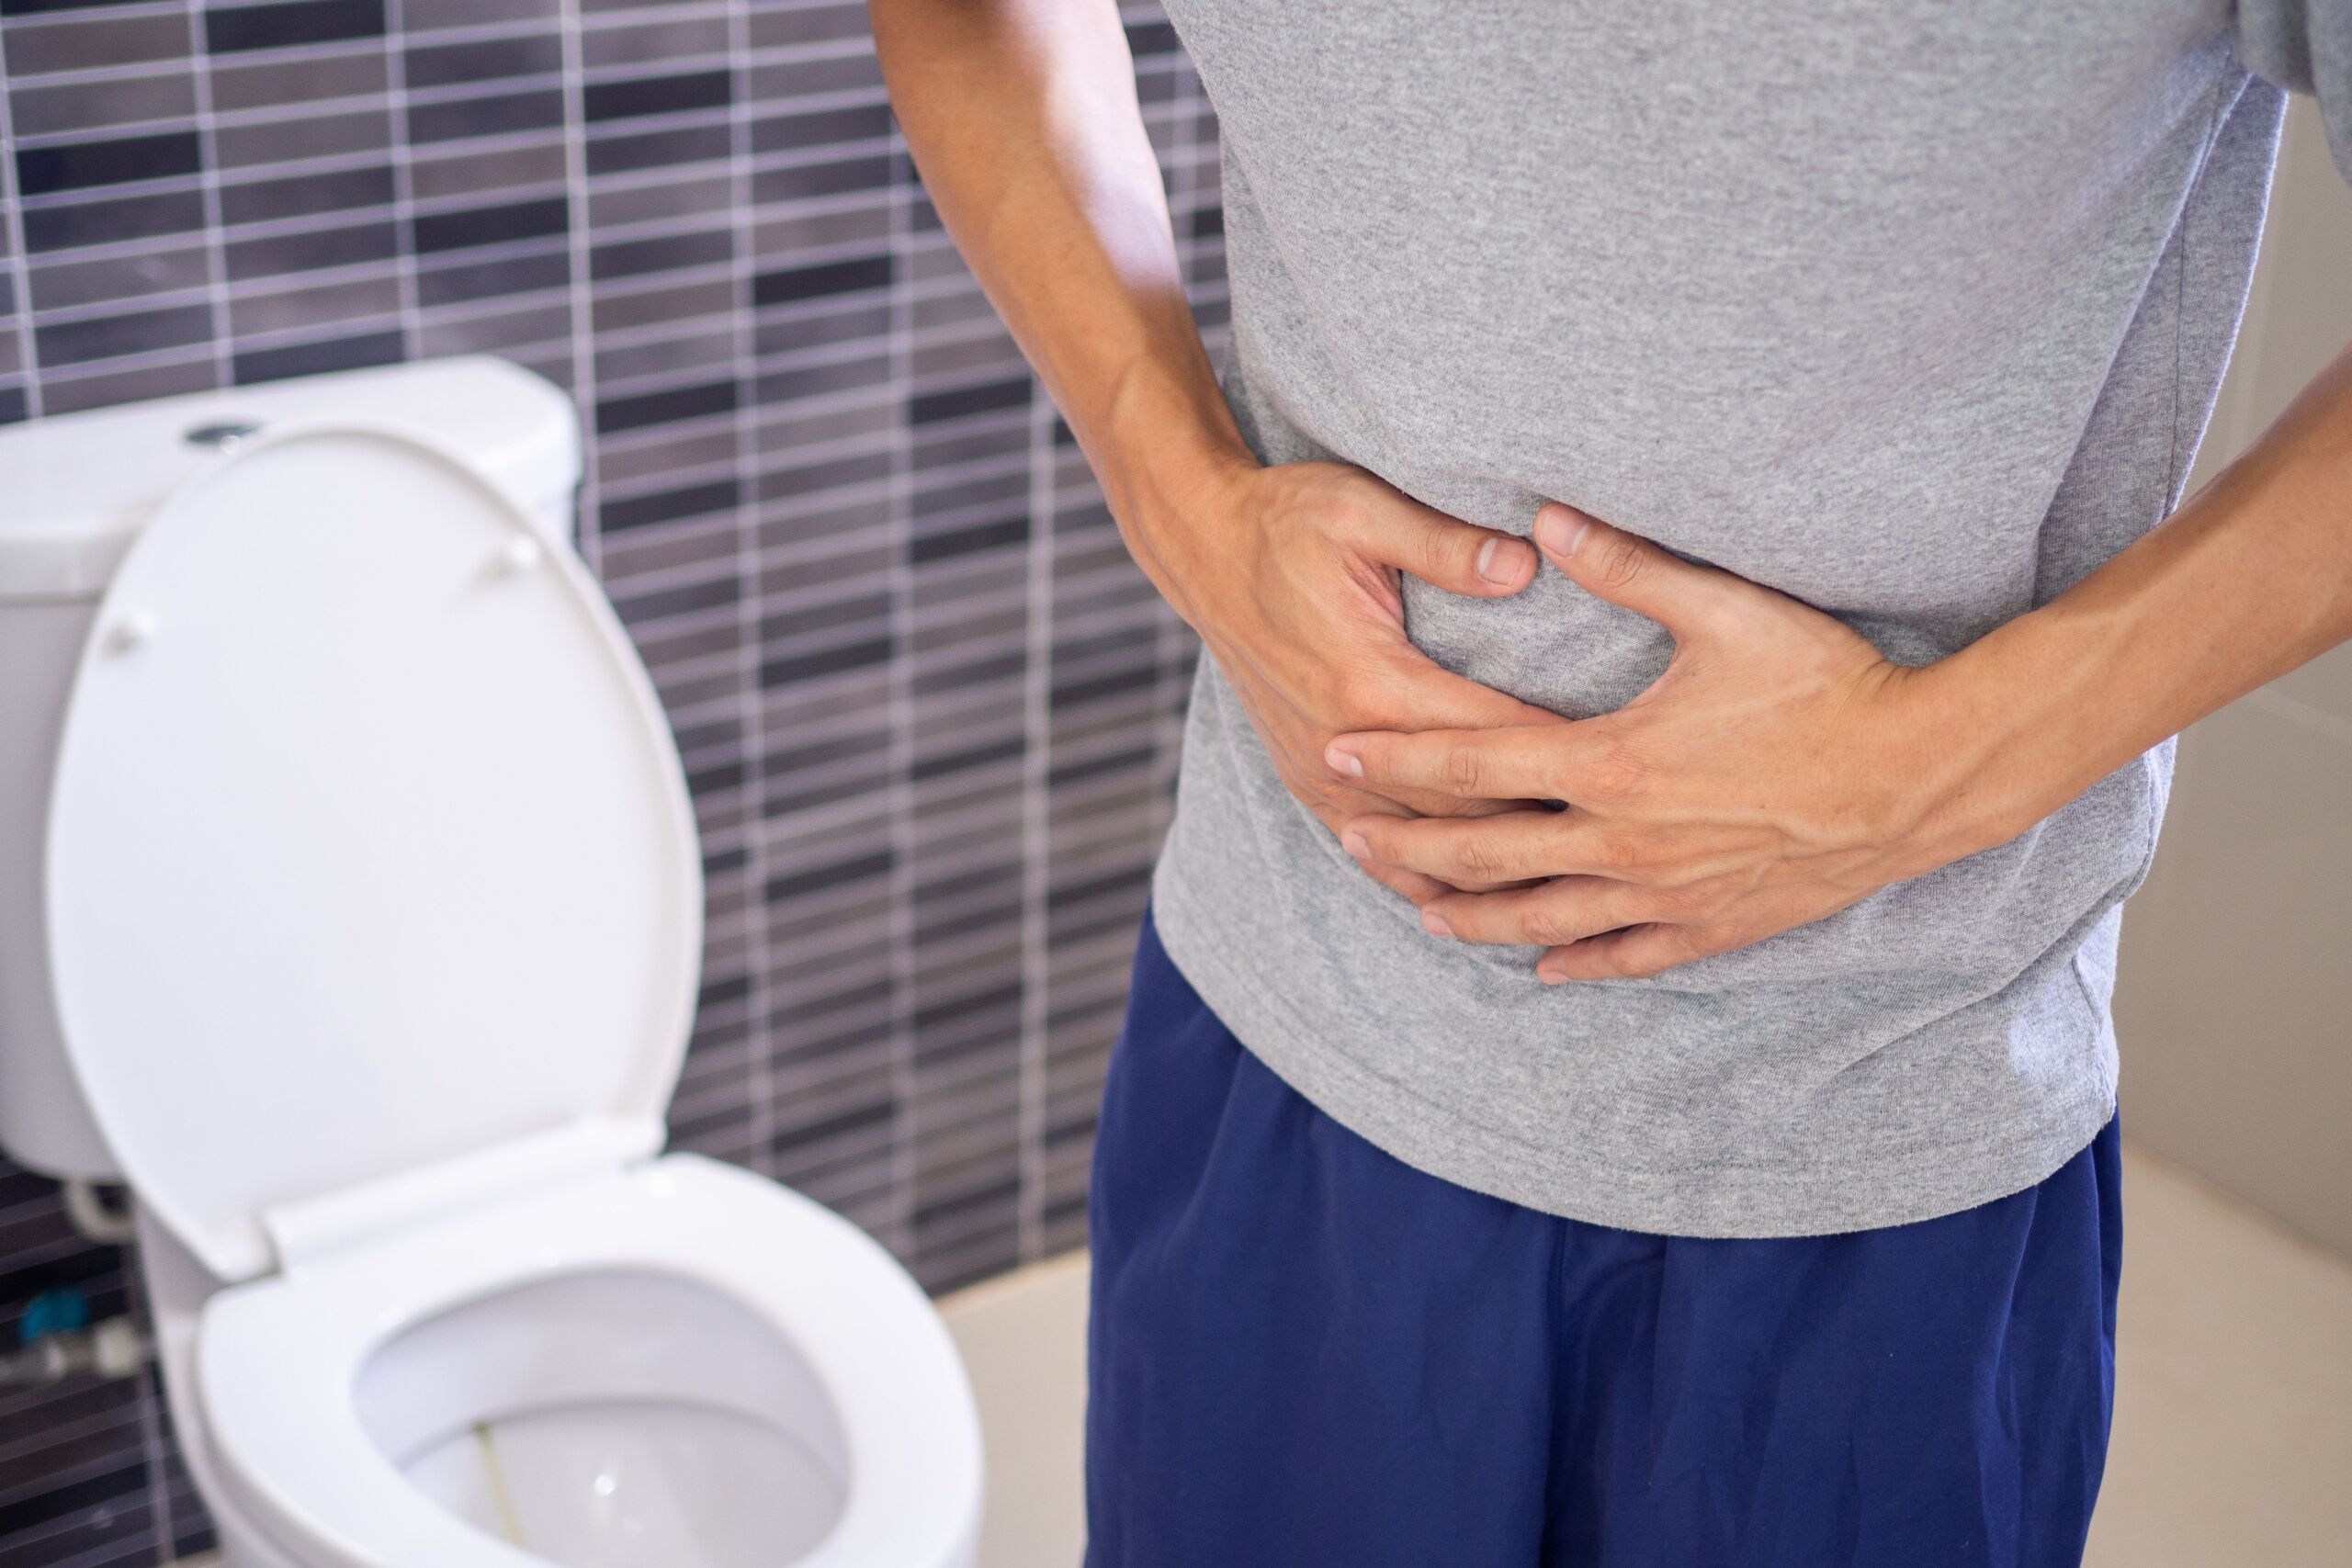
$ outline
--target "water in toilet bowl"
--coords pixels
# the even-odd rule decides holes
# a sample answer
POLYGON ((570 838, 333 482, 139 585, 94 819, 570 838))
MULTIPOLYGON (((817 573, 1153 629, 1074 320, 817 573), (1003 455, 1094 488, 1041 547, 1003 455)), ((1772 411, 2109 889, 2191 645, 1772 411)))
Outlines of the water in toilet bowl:
POLYGON ((735 1299, 699 1281, 650 1270, 601 1269, 534 1280, 447 1309, 395 1335, 368 1359, 354 1392, 362 1421, 380 1453, 427 1496, 470 1525, 562 1568, 786 1568, 818 1547, 843 1514, 851 1464, 840 1417, 816 1372, 792 1342, 735 1299))
POLYGON ((806 1555, 820 1542, 840 1513, 843 1492, 819 1456, 785 1431, 733 1412, 686 1404, 628 1403, 525 1412, 457 1431, 407 1461, 405 1472, 423 1491, 473 1526, 565 1568, 778 1568, 806 1555))

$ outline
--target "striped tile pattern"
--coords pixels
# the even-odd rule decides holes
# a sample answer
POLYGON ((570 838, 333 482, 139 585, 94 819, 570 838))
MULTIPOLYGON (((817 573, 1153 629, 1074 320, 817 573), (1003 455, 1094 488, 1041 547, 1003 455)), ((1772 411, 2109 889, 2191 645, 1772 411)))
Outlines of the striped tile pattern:
MULTIPOLYGON (((944 237, 896 137, 856 0, 0 0, 0 421, 421 355, 495 351, 570 387, 592 436, 582 541, 654 671, 687 757, 707 851, 709 938, 700 1022, 673 1110, 675 1142, 776 1176, 843 1210, 943 1289, 1080 1242, 1094 1107, 1150 859, 1165 822, 1192 644, 1128 561, 1079 453, 944 237)), ((152 1383, 77 1383, 0 1393, 0 1568, 152 1564, 204 1547, 209 1537, 152 1383)), ((1146 5, 1127 8, 1143 96, 1213 348, 1226 316, 1214 120, 1165 21, 1146 5)), ((0 1345, 34 1292, 78 1284, 102 1316, 130 1306, 135 1259, 76 1238, 51 1183, 0 1165, 0 1345)))

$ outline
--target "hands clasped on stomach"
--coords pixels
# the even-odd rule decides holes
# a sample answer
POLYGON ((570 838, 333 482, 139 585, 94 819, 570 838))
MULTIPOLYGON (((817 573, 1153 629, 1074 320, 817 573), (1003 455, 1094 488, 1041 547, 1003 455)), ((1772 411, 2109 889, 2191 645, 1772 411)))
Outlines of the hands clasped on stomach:
POLYGON ((1178 601, 1238 694, 1285 784, 1375 879, 1417 905, 1432 939, 1541 946, 1540 980, 1643 976, 1821 919, 1888 886, 2013 836, 2027 825, 1980 821, 1965 749, 1951 733, 1964 698, 1928 667, 1896 665, 1836 617, 1732 573, 1692 562, 1555 502, 1537 513, 1535 544, 1450 517, 1348 465, 1314 462, 1235 469, 1206 502, 1221 513, 1206 547, 1182 571, 1178 601), (1487 598, 1515 595, 1548 566, 1599 597, 1655 619, 1675 637, 1676 654, 1655 683, 1615 712, 1573 722, 1440 669, 1406 638, 1400 574, 1408 572, 1442 591, 1487 598))

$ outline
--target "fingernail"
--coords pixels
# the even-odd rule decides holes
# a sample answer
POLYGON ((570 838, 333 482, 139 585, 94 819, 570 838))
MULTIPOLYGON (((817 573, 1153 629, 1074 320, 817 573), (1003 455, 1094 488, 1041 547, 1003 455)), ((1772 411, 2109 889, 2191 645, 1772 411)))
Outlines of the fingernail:
POLYGON ((1344 850, 1351 855, 1361 860, 1370 858, 1371 852, 1367 841, 1361 833, 1351 829, 1342 833, 1340 842, 1344 850))
POLYGON ((1546 969, 1539 965, 1534 973, 1540 982, 1547 986, 1555 986, 1566 983, 1567 976, 1546 969))
POLYGON ((1508 584, 1516 581, 1527 563, 1525 548, 1518 540, 1491 536, 1481 546, 1476 559, 1476 570, 1482 579, 1498 584, 1508 584))
POLYGON ((1535 522, 1534 532, 1544 547, 1557 557, 1573 557, 1591 521, 1574 513, 1568 508, 1554 503, 1544 510, 1535 522))
POLYGON ((1360 759, 1335 743, 1326 748, 1325 760, 1333 772, 1345 777, 1361 778, 1363 774, 1363 765, 1360 759))
POLYGON ((1440 913, 1430 908, 1421 910, 1421 922, 1427 931, 1433 935, 1451 939, 1454 934, 1453 929, 1440 913))

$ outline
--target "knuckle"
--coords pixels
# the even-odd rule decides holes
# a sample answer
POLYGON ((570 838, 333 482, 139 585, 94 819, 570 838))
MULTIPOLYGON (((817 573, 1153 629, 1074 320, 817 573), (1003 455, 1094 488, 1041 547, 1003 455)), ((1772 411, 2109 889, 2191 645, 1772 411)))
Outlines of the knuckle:
POLYGON ((1487 781, 1488 770, 1482 755, 1475 750, 1457 749, 1448 752, 1442 766, 1441 776, 1448 788, 1459 795, 1479 795, 1487 781))
POLYGON ((1654 862, 1651 849, 1643 840, 1628 835, 1613 835, 1598 840, 1589 852, 1590 859, 1602 870, 1621 872, 1634 872, 1645 869, 1654 862))
POLYGON ((1607 800, 1623 800, 1638 793, 1647 782, 1648 764, 1623 738, 1611 737, 1601 744, 1588 764, 1585 792, 1607 800))
POLYGON ((1544 945, 1565 945, 1580 940, 1585 934, 1567 912, 1551 905, 1536 905, 1528 909, 1521 922, 1523 933, 1531 942, 1544 945))
POLYGON ((1594 563, 1597 579, 1607 588, 1621 590, 1635 585, 1647 574, 1650 564, 1647 552, 1637 543, 1628 538, 1620 537, 1605 544, 1594 563))
POLYGON ((1464 874, 1483 880, 1495 880, 1500 877, 1505 868, 1496 847, 1477 838, 1467 838, 1456 845, 1453 858, 1456 869, 1464 874))

